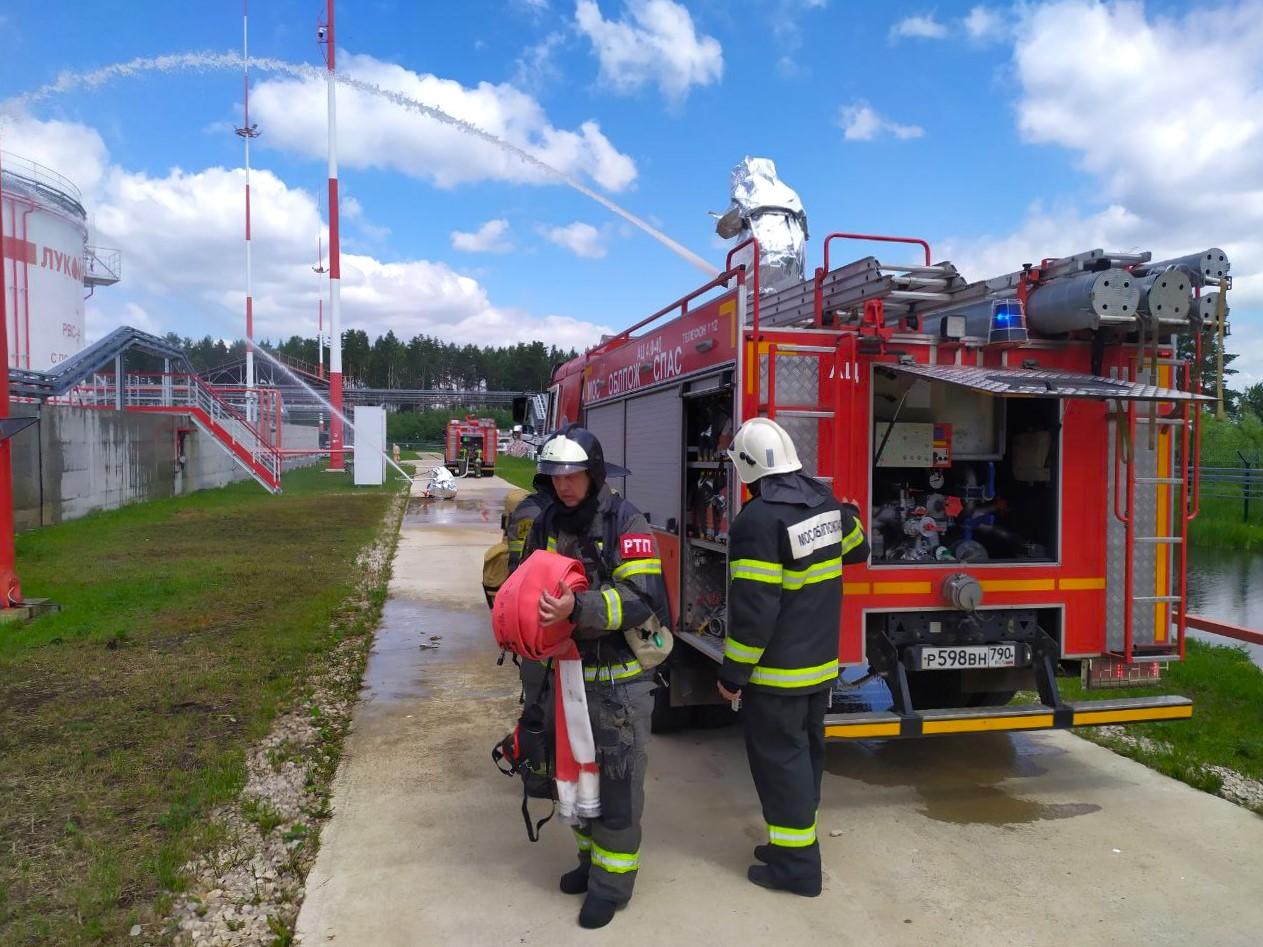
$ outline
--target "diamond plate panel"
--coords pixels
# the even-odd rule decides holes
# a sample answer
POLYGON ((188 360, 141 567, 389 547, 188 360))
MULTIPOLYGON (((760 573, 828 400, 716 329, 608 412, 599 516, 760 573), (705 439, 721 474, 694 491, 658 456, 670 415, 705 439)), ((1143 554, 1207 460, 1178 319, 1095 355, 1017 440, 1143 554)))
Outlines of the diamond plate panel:
POLYGON ((819 384, 820 358, 814 354, 803 355, 783 354, 778 352, 776 364, 776 404, 780 405, 813 408, 817 406, 819 398, 819 384))
POLYGON ((820 420, 815 418, 793 417, 778 417, 777 422, 789 433, 797 450, 804 474, 815 477, 819 472, 819 464, 818 453, 820 420))

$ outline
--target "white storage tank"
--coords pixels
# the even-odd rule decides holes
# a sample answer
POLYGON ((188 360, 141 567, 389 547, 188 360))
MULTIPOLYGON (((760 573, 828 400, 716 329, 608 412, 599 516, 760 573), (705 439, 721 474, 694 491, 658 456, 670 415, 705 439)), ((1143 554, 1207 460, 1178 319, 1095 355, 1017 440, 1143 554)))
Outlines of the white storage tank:
POLYGON ((86 296, 98 285, 109 285, 119 280, 119 253, 88 247, 87 214, 78 188, 63 176, 39 164, 6 152, 0 155, 2 199, 0 203, 0 227, 2 231, 6 321, 10 367, 46 371, 84 347, 84 305, 86 296))

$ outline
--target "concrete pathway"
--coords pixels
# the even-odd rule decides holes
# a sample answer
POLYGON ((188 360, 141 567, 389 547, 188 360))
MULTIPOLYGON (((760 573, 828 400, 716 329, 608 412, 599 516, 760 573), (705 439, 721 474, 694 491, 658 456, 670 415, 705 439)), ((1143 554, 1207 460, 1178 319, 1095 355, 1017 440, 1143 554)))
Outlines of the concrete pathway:
POLYGON ((503 480, 463 480, 457 501, 413 501, 404 523, 390 594, 333 797, 334 818, 327 824, 297 926, 304 945, 317 945, 546 944, 743 944, 984 945, 1254 945, 1263 927, 1263 819, 1063 732, 831 746, 819 822, 827 874, 823 897, 810 901, 757 889, 744 880, 751 850, 763 832, 738 728, 656 737, 652 744, 642 868, 635 900, 604 932, 583 932, 575 922, 580 901, 557 891, 557 877, 575 862, 570 831, 553 821, 534 846, 526 840, 519 811, 520 784, 494 771, 489 752, 515 720, 517 684, 512 666, 498 667, 479 580, 482 553, 496 538, 503 480))

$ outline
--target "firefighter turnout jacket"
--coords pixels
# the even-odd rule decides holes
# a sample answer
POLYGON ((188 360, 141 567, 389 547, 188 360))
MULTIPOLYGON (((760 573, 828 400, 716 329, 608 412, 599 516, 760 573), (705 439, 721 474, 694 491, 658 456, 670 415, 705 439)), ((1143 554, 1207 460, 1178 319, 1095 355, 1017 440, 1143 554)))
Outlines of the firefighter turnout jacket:
POLYGON ((585 677, 598 674, 601 681, 621 681, 640 675, 641 669, 622 632, 642 625, 653 613, 664 623, 669 621, 661 559, 646 518, 632 504, 611 490, 608 485, 602 485, 597 498, 598 509, 584 538, 559 530, 556 515, 565 508, 554 499, 534 522, 523 552, 523 559, 536 549, 547 549, 582 561, 591 584, 588 590, 576 594, 576 606, 571 618, 575 626, 574 635, 585 666, 585 677))
POLYGON ((524 497, 507 516, 504 531, 508 547, 509 561, 508 566, 510 573, 517 568, 522 559, 526 540, 535 521, 551 500, 548 496, 538 490, 524 497))
POLYGON ((745 505, 732 524, 729 541, 728 627, 721 678, 729 684, 783 694, 807 693, 830 688, 838 673, 838 651, 843 565, 865 560, 869 547, 855 507, 840 503, 826 486, 798 472, 769 475, 758 481, 758 495, 745 505))

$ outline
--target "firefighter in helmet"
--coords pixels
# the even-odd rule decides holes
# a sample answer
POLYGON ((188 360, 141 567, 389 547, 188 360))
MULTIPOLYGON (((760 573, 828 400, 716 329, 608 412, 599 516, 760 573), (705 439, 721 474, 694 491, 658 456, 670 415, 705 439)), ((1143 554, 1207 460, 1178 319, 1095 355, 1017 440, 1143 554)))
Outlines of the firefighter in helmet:
POLYGON ((629 473, 606 463, 599 440, 589 431, 572 423, 553 436, 540 450, 538 469, 551 502, 534 522, 522 558, 536 549, 552 550, 583 562, 589 583, 589 590, 576 593, 563 586, 558 597, 542 593, 538 609, 542 625, 566 619, 574 623, 573 635, 580 653, 600 777, 601 817, 573 826, 580 864, 559 879, 562 892, 586 895, 578 920, 583 928, 602 928, 631 897, 639 865, 647 750, 655 684, 651 673, 641 667, 624 634, 655 617, 665 622, 668 616, 661 561, 645 516, 606 484, 607 476, 629 473))
POLYGON ((748 879, 759 886, 809 896, 820 895, 822 884, 820 853, 815 829, 824 757, 824 719, 830 691, 838 675, 838 638, 842 597, 842 566, 866 559, 869 548, 855 503, 838 501, 826 486, 803 474, 794 444, 785 430, 767 418, 754 418, 741 425, 728 452, 739 478, 753 496, 732 522, 729 537, 728 621, 719 691, 727 700, 741 699, 748 759, 768 831, 768 844, 756 846, 754 855, 761 863, 748 868, 748 879))

